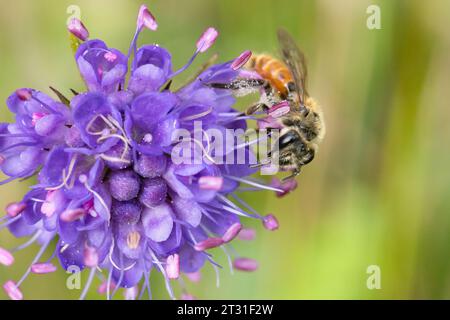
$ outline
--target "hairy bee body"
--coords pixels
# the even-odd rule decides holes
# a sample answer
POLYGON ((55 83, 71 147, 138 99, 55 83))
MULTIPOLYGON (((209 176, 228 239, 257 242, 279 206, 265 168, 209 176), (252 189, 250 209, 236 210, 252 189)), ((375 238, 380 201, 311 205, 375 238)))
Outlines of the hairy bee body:
POLYGON ((280 96, 285 97, 288 95, 288 88, 289 84, 294 82, 292 74, 289 69, 284 62, 267 54, 260 54, 256 55, 253 55, 247 63, 246 68, 254 71, 260 75, 264 79, 268 81, 271 87, 277 91, 280 96))
POLYGON ((253 55, 246 64, 246 68, 259 74, 266 82, 270 88, 266 89, 267 101, 274 103, 284 100, 289 101, 291 111, 280 119, 281 127, 279 142, 279 149, 273 156, 278 157, 280 168, 285 171, 293 171, 293 177, 300 172, 300 168, 313 160, 318 149, 318 145, 325 135, 325 124, 321 108, 317 102, 306 93, 306 77, 307 73, 305 60, 302 52, 298 48, 292 38, 287 32, 280 30, 278 34, 283 59, 279 59, 267 54, 259 54, 253 55))

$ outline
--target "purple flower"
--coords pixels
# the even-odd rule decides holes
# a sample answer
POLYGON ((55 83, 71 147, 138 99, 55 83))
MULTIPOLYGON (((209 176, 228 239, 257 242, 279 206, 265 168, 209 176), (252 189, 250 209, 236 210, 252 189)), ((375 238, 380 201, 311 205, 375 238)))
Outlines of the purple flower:
MULTIPOLYGON (((178 91, 170 91, 170 81, 190 66, 195 57, 205 52, 212 46, 218 35, 216 29, 208 28, 198 41, 192 58, 179 70, 173 72, 170 52, 158 45, 145 45, 137 50, 136 44, 139 34, 145 28, 156 31, 156 21, 144 5, 139 12, 136 32, 127 55, 109 47, 101 40, 87 40, 89 33, 80 21, 73 21, 68 30, 82 41, 74 57, 88 89, 69 99, 59 96, 61 103, 40 92, 26 88, 18 89, 7 99, 7 106, 15 115, 15 123, 0 123, 0 170, 10 178, 1 183, 37 174, 37 182, 20 201, 8 205, 5 217, 0 218, 0 229, 7 228, 14 236, 31 238, 13 251, 21 250, 36 242, 41 246, 20 282, 8 281, 2 286, 11 299, 22 299, 21 285, 30 273, 43 274, 56 271, 56 265, 41 259, 53 239, 57 240, 56 255, 63 269, 89 269, 89 280, 80 298, 84 298, 95 274, 104 269, 107 278, 99 290, 111 299, 119 288, 126 288, 126 298, 142 296, 146 289, 150 290, 149 275, 154 268, 163 276, 170 296, 174 297, 170 280, 186 275, 190 278, 199 279, 199 272, 207 262, 217 269, 219 265, 207 250, 221 246, 228 255, 226 248, 238 235, 243 227, 241 217, 257 218, 269 230, 278 229, 278 222, 273 215, 261 216, 235 193, 243 183, 255 188, 287 192, 292 189, 281 185, 277 188, 248 177, 257 171, 248 164, 256 159, 249 146, 233 140, 211 152, 212 138, 206 132, 211 129, 223 134, 228 130, 247 129, 245 120, 234 107, 236 100, 231 91, 207 87, 208 82, 229 82, 241 76, 240 68, 250 56, 248 50, 236 60, 212 66, 178 91), (189 133, 190 138, 180 144, 200 157, 199 163, 179 163, 171 156, 179 142, 174 137, 174 132, 179 129, 189 133), (241 150, 248 161, 244 163, 217 163, 230 155, 237 156, 241 150), (201 122, 203 128, 197 129, 196 122, 201 122), (126 82, 129 61, 131 71, 126 82)), ((252 259, 238 258, 231 266, 239 270, 250 271, 257 269, 257 263, 252 259)), ((14 264, 12 251, 0 247, 0 263, 7 266, 14 264)))

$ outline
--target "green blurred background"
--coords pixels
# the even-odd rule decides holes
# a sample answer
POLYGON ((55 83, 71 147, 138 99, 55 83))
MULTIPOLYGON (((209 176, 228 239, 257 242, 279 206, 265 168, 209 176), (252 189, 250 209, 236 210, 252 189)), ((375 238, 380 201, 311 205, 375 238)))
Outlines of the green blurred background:
MULTIPOLYGON (((259 231, 254 242, 236 241, 235 248, 240 254, 260 260, 258 272, 230 274, 221 250, 213 253, 225 267, 221 274, 221 287, 216 289, 214 272, 210 266, 205 267, 201 284, 187 284, 190 292, 199 298, 250 299, 371 299, 450 298, 450 175, 449 171, 450 102, 450 2, 445 0, 416 1, 312 0, 273 1, 265 0, 198 0, 188 1, 145 1, 158 19, 159 32, 144 32, 140 42, 157 42, 172 51, 175 66, 181 66, 192 54, 197 37, 208 26, 215 26, 220 32, 220 37, 209 54, 217 50, 224 62, 245 50, 276 52, 276 28, 283 25, 297 38, 309 61, 309 91, 323 106, 328 126, 327 135, 314 162, 306 168, 298 179, 300 188, 282 200, 267 192, 245 196, 262 213, 276 213, 282 227, 276 232, 267 232, 258 224, 248 223, 259 231), (381 31, 366 28, 367 8, 372 3, 381 7, 381 31), (367 267, 377 264, 381 270, 381 290, 369 290, 366 285, 367 267)), ((110 46, 126 50, 134 32, 137 10, 142 1, 108 0, 0 1, 0 100, 4 101, 15 88, 27 86, 48 92, 48 84, 67 92, 68 88, 82 90, 83 86, 73 60, 65 27, 68 5, 80 6, 82 19, 94 37, 103 38, 110 46)), ((66 273, 60 271, 46 276, 31 275, 22 287, 27 299, 56 299, 77 298, 81 291, 65 289, 66 273)), ((0 267, 0 282, 20 278, 38 248, 33 246, 16 255, 17 261, 12 268, 0 267)), ((0 207, 19 198, 26 192, 29 181, 0 187, 0 207)), ((168 298, 161 277, 155 273, 151 277, 154 298, 168 298)), ((8 248, 25 241, 14 239, 4 230, 0 234, 0 246, 8 248)), ((12 121, 11 114, 2 102, 0 121, 12 121)), ((93 292, 88 297, 94 299, 102 297, 93 292)), ((205 60, 207 56, 201 56, 195 65, 205 60)), ((1 291, 0 299, 7 298, 1 291)))

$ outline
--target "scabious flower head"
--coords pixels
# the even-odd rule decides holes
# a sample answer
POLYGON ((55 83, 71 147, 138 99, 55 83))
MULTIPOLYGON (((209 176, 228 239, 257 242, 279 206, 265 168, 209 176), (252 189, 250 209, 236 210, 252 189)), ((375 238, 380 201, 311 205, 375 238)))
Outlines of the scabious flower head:
MULTIPOLYGON (((14 236, 31 238, 22 245, 12 250, 0 248, 0 263, 8 267, 14 263, 13 253, 37 241, 40 249, 22 278, 16 282, 9 280, 2 286, 11 299, 23 299, 20 286, 30 273, 43 274, 54 272, 58 267, 49 260, 41 260, 46 250, 56 241, 55 253, 62 268, 89 269, 90 276, 81 297, 85 297, 94 276, 105 269, 105 281, 97 291, 111 298, 119 288, 125 288, 125 297, 129 299, 140 298, 149 286, 149 274, 154 268, 164 277, 169 294, 173 297, 170 280, 184 276, 199 281, 199 272, 206 263, 217 269, 218 265, 207 250, 220 246, 227 255, 226 246, 237 237, 243 226, 240 217, 257 218, 270 231, 279 227, 273 215, 261 216, 236 194, 240 185, 246 183, 257 189, 284 191, 246 177, 257 171, 246 163, 217 163, 208 152, 212 139, 206 135, 206 130, 246 129, 246 122, 233 107, 235 99, 230 90, 215 89, 205 85, 209 82, 228 82, 240 77, 240 68, 252 54, 247 50, 235 60, 209 67, 194 80, 178 90, 170 90, 171 79, 189 67, 195 57, 212 46, 218 35, 214 28, 208 28, 199 39, 193 56, 184 67, 174 71, 170 52, 157 45, 147 45, 137 48, 138 35, 145 29, 157 30, 156 20, 144 5, 139 12, 137 27, 128 55, 108 46, 102 40, 88 40, 88 31, 80 21, 72 20, 68 30, 82 41, 73 56, 88 90, 77 93, 70 99, 63 97, 60 102, 41 92, 30 88, 20 88, 10 95, 6 103, 10 111, 15 114, 15 123, 0 123, 0 169, 8 178, 0 183, 37 176, 37 182, 21 200, 8 205, 5 216, 0 220, 0 229, 7 227, 14 236), (194 153, 202 151, 201 161, 193 163, 179 163, 173 159, 173 151, 178 142, 174 140, 173 133, 181 128, 194 136, 180 143, 194 153), (203 124, 200 131, 195 125, 199 120, 203 124)), ((248 145, 233 141, 220 150, 216 150, 216 159, 242 149, 248 158, 254 157, 248 145)), ((257 261, 239 257, 230 265, 239 270, 250 271, 257 269, 257 261)))

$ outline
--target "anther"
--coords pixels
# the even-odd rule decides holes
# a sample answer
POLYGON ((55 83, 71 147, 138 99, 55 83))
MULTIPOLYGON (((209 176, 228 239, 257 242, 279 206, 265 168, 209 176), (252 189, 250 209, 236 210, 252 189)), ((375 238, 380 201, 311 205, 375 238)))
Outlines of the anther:
POLYGON ((213 190, 218 191, 222 189, 223 183, 223 177, 211 176, 203 176, 198 179, 199 188, 203 190, 213 190))
POLYGON ((242 225, 239 223, 235 223, 229 227, 222 237, 223 242, 226 243, 230 242, 231 241, 238 235, 242 228, 242 225))
POLYGON ((231 69, 236 70, 237 70, 244 66, 252 56, 252 52, 248 50, 247 50, 243 52, 232 62, 231 67, 231 69))
POLYGON ((7 204, 6 211, 7 215, 11 217, 15 217, 22 213, 25 209, 27 204, 19 202, 15 202, 8 205, 7 204))
POLYGON ((215 248, 220 246, 220 245, 224 244, 224 240, 221 238, 207 238, 207 239, 196 244, 195 243, 194 249, 197 251, 203 251, 209 249, 215 248))
POLYGON ((0 247, 0 264, 7 266, 9 266, 13 264, 14 262, 14 258, 12 254, 7 250, 3 248, 0 247))
POLYGON ((268 215, 266 215, 263 219, 263 224, 265 228, 266 229, 272 231, 277 230, 279 227, 278 221, 274 215, 270 214, 268 215))
POLYGON ((258 263, 256 260, 248 258, 238 258, 233 261, 233 265, 235 269, 242 271, 250 272, 254 271, 258 269, 258 263))
POLYGON ((214 43, 218 35, 218 34, 217 30, 211 27, 205 30, 205 31, 198 40, 196 44, 197 50, 200 52, 204 52, 208 50, 214 43))
POLYGON ((57 267, 51 263, 34 263, 36 264, 31 265, 31 272, 37 274, 45 274, 55 272, 57 269, 57 267))
POLYGON ((6 293, 9 297, 10 299, 15 300, 21 300, 23 299, 23 295, 16 283, 10 280, 3 285, 3 288, 6 293))
POLYGON ((80 20, 76 18, 72 18, 69 23, 67 27, 69 32, 71 33, 77 38, 82 41, 86 41, 89 37, 89 33, 87 29, 84 25, 80 20))
POLYGON ((179 276, 180 272, 180 259, 178 254, 174 254, 167 257, 165 269, 167 276, 170 279, 177 279, 179 276))
POLYGON ((156 20, 152 14, 148 9, 146 5, 141 5, 139 12, 137 22, 137 26, 139 30, 143 27, 147 27, 146 28, 151 30, 154 31, 157 29, 158 25, 156 21, 156 20))

